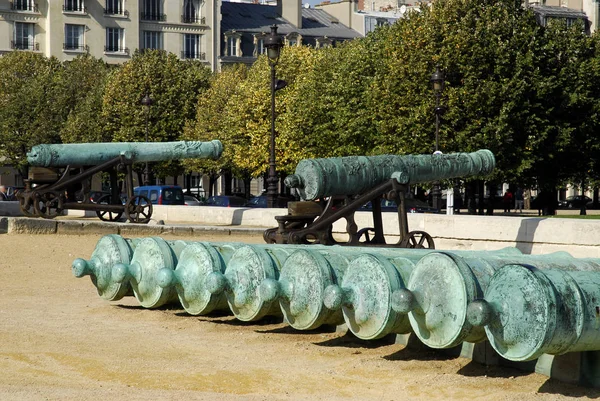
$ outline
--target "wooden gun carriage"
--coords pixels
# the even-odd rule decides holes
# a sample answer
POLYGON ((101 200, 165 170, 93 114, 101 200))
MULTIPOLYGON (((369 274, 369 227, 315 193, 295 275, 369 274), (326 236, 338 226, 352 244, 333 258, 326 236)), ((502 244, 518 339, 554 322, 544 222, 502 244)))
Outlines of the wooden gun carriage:
POLYGON ((429 182, 468 176, 489 174, 495 166, 494 156, 488 149, 470 153, 397 156, 393 155, 371 156, 357 156, 322 159, 305 159, 298 164, 295 174, 288 176, 285 181, 286 186, 296 189, 303 201, 288 206, 289 215, 277 216, 278 227, 266 230, 263 235, 267 243, 291 244, 358 245, 412 248, 435 248, 432 236, 423 231, 409 231, 405 197, 410 184, 429 182), (395 201, 397 205, 400 238, 397 244, 387 244, 384 237, 381 198, 395 201), (358 228, 355 219, 355 213, 369 202, 372 203, 373 227, 358 228), (344 242, 337 241, 333 236, 333 223, 345 218, 348 240, 344 242))
POLYGON ((152 202, 144 195, 134 195, 133 186, 133 163, 170 160, 186 158, 217 158, 221 156, 223 148, 220 141, 215 140, 208 142, 186 141, 155 143, 94 143, 72 144, 45 144, 34 146, 27 155, 30 166, 29 176, 25 183, 25 189, 18 194, 21 210, 25 216, 33 217, 54 218, 67 209, 95 211, 100 219, 106 221, 117 221, 124 214, 129 221, 135 223, 148 223, 152 214, 152 202), (95 203, 89 202, 90 187, 89 183, 93 175, 102 172, 108 173, 110 178, 111 193, 102 197, 95 203), (125 173, 126 199, 122 201, 117 182, 119 173, 125 173), (79 188, 83 194, 83 201, 76 201, 75 193, 79 188))

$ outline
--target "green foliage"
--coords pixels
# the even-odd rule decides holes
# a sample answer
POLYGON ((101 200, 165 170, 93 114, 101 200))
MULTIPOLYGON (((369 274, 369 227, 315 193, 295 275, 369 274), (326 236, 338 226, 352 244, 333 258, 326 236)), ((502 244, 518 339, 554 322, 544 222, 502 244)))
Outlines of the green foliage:
POLYGON ((217 174, 223 169, 236 169, 233 160, 234 154, 233 150, 236 136, 228 136, 227 123, 228 117, 231 112, 229 105, 235 94, 239 92, 241 83, 246 79, 247 68, 242 64, 224 68, 221 73, 212 76, 209 87, 198 100, 196 119, 185 127, 182 139, 189 140, 209 141, 215 139, 220 139, 224 146, 223 156, 219 160, 200 159, 189 159, 182 162, 187 171, 200 171, 210 174, 217 174))
POLYGON ((103 96, 110 69, 102 60, 94 58, 88 55, 84 55, 64 63, 64 68, 55 76, 56 88, 53 105, 54 112, 65 122, 60 134, 63 143, 90 142, 104 142, 111 140, 105 131, 103 122, 101 117, 103 96))
MULTIPOLYGON (((156 50, 142 52, 136 52, 132 58, 109 76, 103 99, 102 116, 107 134, 114 141, 144 141, 146 137, 146 127, 148 127, 148 141, 161 142, 179 140, 186 123, 194 118, 199 94, 207 88, 210 76, 210 69, 198 62, 179 60, 174 54, 156 50), (153 99, 153 105, 146 109, 140 102, 147 93, 153 99)), ((180 170, 179 164, 163 164, 159 163, 152 168, 158 176, 164 176, 180 170)))
POLYGON ((52 76, 61 70, 62 66, 55 58, 48 59, 41 55, 30 52, 16 51, 0 57, 0 157, 5 157, 4 164, 11 164, 24 175, 26 170, 26 154, 32 146, 41 143, 60 142, 59 133, 61 125, 60 115, 56 114, 53 108, 53 100, 52 96, 55 92, 55 84, 52 76))

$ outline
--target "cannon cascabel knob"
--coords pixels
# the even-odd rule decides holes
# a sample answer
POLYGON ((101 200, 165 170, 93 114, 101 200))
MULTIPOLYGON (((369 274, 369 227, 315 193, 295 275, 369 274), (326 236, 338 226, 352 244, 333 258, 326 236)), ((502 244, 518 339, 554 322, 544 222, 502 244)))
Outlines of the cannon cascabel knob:
POLYGON ((220 272, 215 271, 207 275, 205 281, 205 287, 211 294, 215 295, 220 294, 224 292, 229 289, 229 284, 227 279, 224 274, 220 272))
POLYGON ((158 271, 156 277, 156 281, 158 285, 162 288, 168 288, 173 286, 178 283, 178 279, 175 271, 171 269, 167 268, 163 268, 158 271))
POLYGON ((72 272, 75 277, 81 278, 87 275, 91 275, 94 273, 91 265, 91 261, 88 262, 86 259, 78 258, 73 261, 72 266, 72 272))
POLYGON ((484 300, 475 300, 468 305, 467 310, 467 320, 471 325, 476 326, 486 326, 491 322, 493 313, 492 308, 488 302, 484 300))
POLYGON ((403 288, 393 292, 391 298, 391 306, 394 311, 400 313, 406 314, 410 312, 414 309, 416 304, 414 295, 409 289, 403 288))

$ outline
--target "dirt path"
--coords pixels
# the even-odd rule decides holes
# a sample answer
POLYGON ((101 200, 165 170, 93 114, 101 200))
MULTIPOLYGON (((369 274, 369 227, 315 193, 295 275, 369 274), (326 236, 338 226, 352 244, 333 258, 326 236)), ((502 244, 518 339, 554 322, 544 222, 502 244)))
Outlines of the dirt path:
MULTIPOLYGON (((0 235, 2 258, 0 265, 0 400, 172 400, 191 399, 214 400, 443 400, 451 399, 522 400, 552 400, 597 398, 600 392, 559 383, 544 376, 495 367, 487 368, 463 358, 449 359, 436 354, 405 349, 400 345, 364 344, 342 334, 323 331, 307 333, 297 332, 276 321, 269 321, 258 324, 242 324, 229 316, 193 317, 176 307, 157 310, 145 310, 131 297, 112 304, 100 298, 88 278, 77 279, 72 276, 70 265, 75 257, 89 258, 99 236, 57 236, 0 235)), ((204 240, 262 242, 260 237, 210 236, 204 240)))

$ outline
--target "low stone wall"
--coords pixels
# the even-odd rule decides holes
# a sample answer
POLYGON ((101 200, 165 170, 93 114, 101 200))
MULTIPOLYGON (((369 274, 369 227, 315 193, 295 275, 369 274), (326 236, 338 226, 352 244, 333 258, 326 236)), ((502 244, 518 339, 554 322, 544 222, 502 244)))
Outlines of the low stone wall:
MULTIPOLYGON (((600 221, 572 219, 507 216, 480 216, 464 215, 408 214, 409 230, 428 232, 434 239, 437 249, 492 250, 514 245, 526 254, 545 254, 560 251, 566 251, 577 257, 600 258, 600 221)), ((179 206, 154 206, 153 221, 163 220, 167 225, 187 226, 192 228, 175 228, 185 231, 210 227, 233 231, 237 228, 250 228, 252 233, 258 233, 262 230, 276 226, 275 216, 287 214, 287 209, 265 209, 179 206)), ((396 213, 384 213, 384 230, 388 243, 395 243, 400 238, 396 213)), ((119 233, 138 232, 142 235, 146 231, 151 235, 156 235, 157 227, 126 224, 119 224, 119 233)), ((360 228, 373 226, 371 212, 357 212, 354 219, 360 228)), ((66 233, 66 223, 49 221, 42 224, 40 219, 28 219, 40 222, 39 225, 47 224, 52 227, 43 230, 66 233)), ((339 240, 343 240, 346 222, 338 221, 334 226, 334 233, 339 240)), ((94 212, 69 211, 68 216, 95 216, 94 212)), ((85 230, 93 231, 100 230, 99 226, 86 226, 85 230)), ((102 224, 89 222, 75 224, 102 224)), ((2 202, 8 204, 14 202, 2 202)))
MULTIPOLYGON (((577 257, 600 257, 600 221, 572 219, 508 216, 477 216, 461 214, 455 215, 413 213, 408 215, 409 231, 426 231, 433 237, 438 249, 492 250, 514 245, 526 254, 543 254, 560 251, 566 251, 577 257)), ((171 206, 156 206, 153 218, 160 219, 170 223, 186 222, 196 224, 238 225, 269 228, 276 226, 275 216, 287 214, 287 209, 260 209, 171 206)), ((392 243, 398 242, 399 230, 397 213, 385 212, 383 224, 387 242, 392 243)), ((360 228, 373 226, 371 212, 356 212, 355 221, 360 228)), ((346 223, 344 219, 334 224, 334 233, 342 239, 346 223)))

